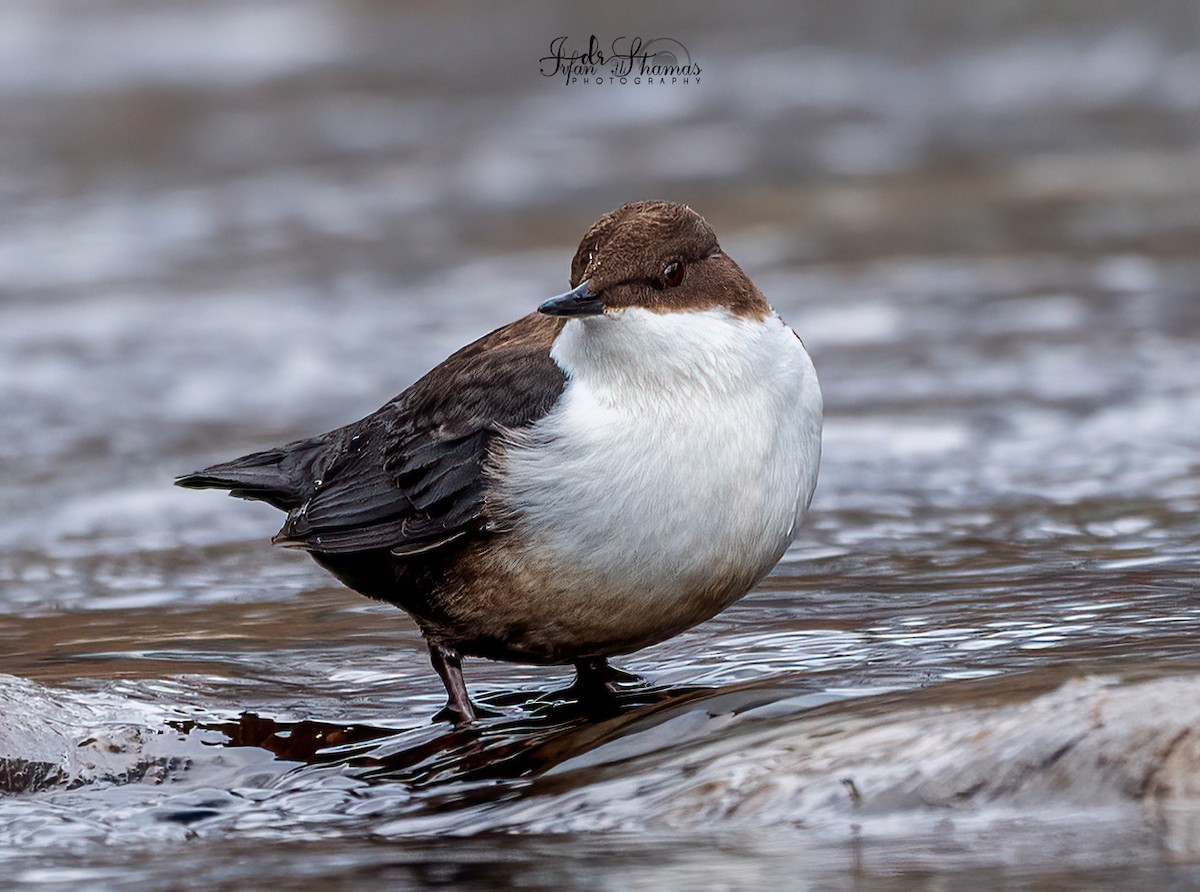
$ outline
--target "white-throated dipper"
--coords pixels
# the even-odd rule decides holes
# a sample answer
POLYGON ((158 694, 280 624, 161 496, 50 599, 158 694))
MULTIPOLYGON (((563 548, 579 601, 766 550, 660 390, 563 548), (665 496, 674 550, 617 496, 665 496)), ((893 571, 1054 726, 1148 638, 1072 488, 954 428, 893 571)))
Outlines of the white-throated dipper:
POLYGON ((719 244, 709 224, 686 205, 641 200, 604 215, 586 233, 571 263, 570 291, 458 351, 374 414, 337 430, 207 468, 175 481, 184 487, 228 489, 233 496, 265 501, 289 513, 274 543, 303 549, 354 591, 400 606, 413 617, 428 642, 432 662, 449 693, 448 716, 461 725, 476 718, 462 675, 461 656, 577 667, 576 689, 582 697, 608 690, 607 658, 657 643, 711 617, 744 596, 776 564, 792 540, 817 483, 823 398, 805 346, 719 244))

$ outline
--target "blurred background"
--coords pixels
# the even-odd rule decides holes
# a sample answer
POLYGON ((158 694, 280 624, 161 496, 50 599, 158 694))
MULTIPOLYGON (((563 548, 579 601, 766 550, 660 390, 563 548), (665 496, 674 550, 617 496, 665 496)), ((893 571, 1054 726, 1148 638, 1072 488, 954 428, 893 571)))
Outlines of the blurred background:
MULTIPOLYGON (((827 397, 825 458, 813 512, 795 547, 763 589, 716 621, 625 661, 656 684, 789 684, 834 700, 931 687, 956 704, 977 678, 1013 691, 1088 672, 1171 672, 1196 663, 1200 615, 1195 588, 1200 520, 1200 6, 1193 2, 912 0, 734 4, 383 2, 379 0, 0 0, 0 671, 74 693, 81 715, 102 695, 173 712, 420 724, 441 702, 414 629, 399 612, 346 593, 303 557, 267 545, 281 517, 269 508, 171 488, 173 475, 348 422, 378 407, 450 352, 563 290, 577 240, 598 215, 634 198, 667 198, 691 204, 810 347, 827 397), (677 40, 702 72, 688 84, 574 83, 540 73, 555 37, 584 52, 593 33, 603 49, 623 35, 677 40)), ((895 834, 877 849, 772 852, 722 850, 703 875, 787 877, 796 869, 920 876, 922 871, 993 870, 1038 882, 1063 865, 1038 826, 1022 845, 952 862, 895 834)), ((159 815, 113 811, 113 790, 67 805, 49 798, 0 805, 0 837, 42 860, 66 838, 144 844, 169 836, 159 815)), ((615 860, 596 841, 589 855, 487 848, 481 864, 517 862, 552 888, 616 886, 651 870, 682 883, 700 856, 688 846, 624 850, 615 860)), ((1056 880, 1087 885, 1101 868, 1133 882, 1183 877, 1154 848, 1115 851, 1093 840, 1056 880)), ((198 878, 214 867, 191 848, 129 866, 89 849, 54 856, 63 870, 111 862, 104 882, 149 882, 187 856, 198 878)), ((545 690, 562 672, 474 663, 467 680, 486 689, 545 690)), ((352 821, 343 838, 272 869, 327 863, 332 851, 365 872, 378 856, 352 821)), ((236 824, 216 816, 206 832, 253 865, 269 854, 247 848, 245 813, 236 824)), ((51 689, 18 689, 7 709, 37 717, 51 689)), ((407 851, 402 880, 459 855, 407 851)), ((313 808, 335 829, 346 816, 345 801, 332 794, 313 808)), ((36 750, 37 721, 10 738, 36 750)))

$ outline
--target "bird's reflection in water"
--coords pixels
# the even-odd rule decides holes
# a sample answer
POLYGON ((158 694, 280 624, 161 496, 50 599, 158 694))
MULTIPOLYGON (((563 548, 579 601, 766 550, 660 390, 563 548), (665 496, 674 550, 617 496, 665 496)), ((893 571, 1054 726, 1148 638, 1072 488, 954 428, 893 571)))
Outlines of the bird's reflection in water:
POLYGON ((409 729, 314 721, 282 722, 254 713, 244 713, 233 721, 172 723, 181 731, 197 729, 220 732, 226 739, 219 745, 260 747, 285 760, 325 766, 341 766, 360 779, 422 786, 454 781, 519 778, 538 774, 637 729, 647 728, 674 714, 677 708, 719 693, 724 689, 694 686, 652 686, 639 680, 615 682, 612 696, 604 701, 579 702, 571 689, 547 692, 505 691, 482 695, 479 700, 492 714, 468 726, 456 728, 441 720, 409 729))

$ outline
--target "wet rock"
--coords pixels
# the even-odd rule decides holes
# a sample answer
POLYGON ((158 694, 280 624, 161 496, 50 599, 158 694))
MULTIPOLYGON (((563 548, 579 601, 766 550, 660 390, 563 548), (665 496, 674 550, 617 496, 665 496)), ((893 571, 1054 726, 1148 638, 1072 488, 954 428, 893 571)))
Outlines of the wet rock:
MULTIPOLYGON (((167 722, 181 718, 166 707, 156 708, 137 701, 101 693, 87 693, 48 688, 14 676, 0 675, 0 791, 15 794, 39 792, 54 788, 74 788, 99 783, 123 785, 137 783, 160 784, 193 769, 197 761, 203 762, 205 776, 227 763, 236 762, 243 769, 248 757, 229 758, 227 751, 204 745, 215 742, 219 735, 178 731, 167 722)), ((270 754, 262 752, 259 761, 270 762, 270 754)))
MULTIPOLYGON (((1186 858, 1200 859, 1200 729, 1193 724, 1168 743, 1165 756, 1148 779, 1143 797, 1162 828, 1164 845, 1171 852, 1186 858)), ((1197 692, 1191 691, 1194 706, 1197 692)))
POLYGON ((97 694, 86 695, 47 688, 14 676, 0 676, 0 768, 7 793, 32 792, 52 786, 80 785, 100 779, 131 780, 145 776, 153 759, 146 757, 147 742, 144 727, 160 723, 161 712, 130 701, 97 694))
MULTIPOLYGON (((515 803, 503 821, 526 830, 624 830, 734 826, 872 827, 879 832, 897 832, 896 815, 908 815, 901 831, 913 832, 914 822, 959 817, 1074 815, 1098 816, 1157 834, 1172 852, 1187 856, 1200 849, 1200 675, 1131 682, 1103 676, 1073 680, 1052 691, 1015 703, 963 705, 961 689, 950 703, 929 692, 835 704, 782 720, 754 721, 753 710, 718 739, 667 759, 608 765, 603 777, 575 778, 557 772, 543 783, 543 794, 515 803)), ((591 764, 603 759, 603 747, 589 756, 591 764)))
POLYGON ((31 761, 18 758, 0 758, 0 793, 16 794, 43 790, 65 782, 66 776, 58 765, 48 762, 31 761))

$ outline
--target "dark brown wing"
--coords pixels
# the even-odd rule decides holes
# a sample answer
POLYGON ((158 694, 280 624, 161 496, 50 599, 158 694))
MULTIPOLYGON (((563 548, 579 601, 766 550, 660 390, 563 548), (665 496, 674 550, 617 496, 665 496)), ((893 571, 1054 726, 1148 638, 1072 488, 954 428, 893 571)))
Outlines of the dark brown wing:
POLYGON ((564 320, 531 314, 461 349, 386 406, 361 421, 330 434, 330 451, 303 504, 293 509, 275 542, 325 553, 342 553, 386 548, 401 556, 426 551, 486 526, 484 498, 484 465, 493 442, 502 431, 523 427, 544 416, 562 393, 565 378, 548 354, 564 320))

